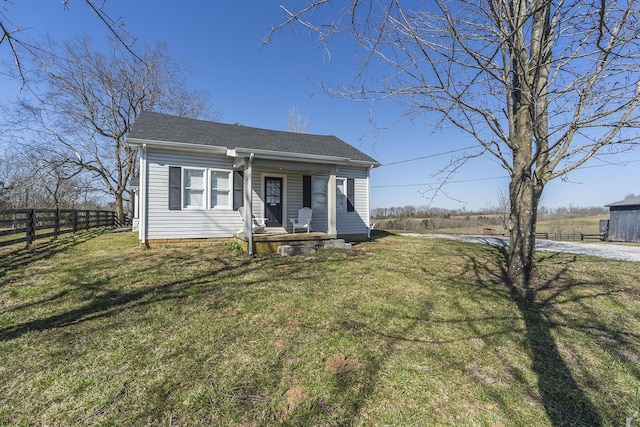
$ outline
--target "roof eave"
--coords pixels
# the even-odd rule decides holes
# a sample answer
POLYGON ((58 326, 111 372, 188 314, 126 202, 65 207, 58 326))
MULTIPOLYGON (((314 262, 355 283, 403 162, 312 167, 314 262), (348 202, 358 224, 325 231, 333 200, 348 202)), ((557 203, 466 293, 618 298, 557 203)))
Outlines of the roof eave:
POLYGON ((234 157, 249 157, 252 153, 257 158, 268 160, 303 161, 307 163, 330 164, 344 164, 355 165, 365 167, 376 167, 380 165, 378 162, 374 162, 362 160, 355 160, 350 158, 335 156, 318 155, 312 154, 274 151, 268 150, 263 150, 240 147, 228 151, 227 155, 234 157))
POLYGON ((208 145, 166 141, 153 140, 134 138, 127 138, 127 143, 131 145, 138 146, 146 145, 149 146, 162 148, 173 149, 181 151, 198 152, 225 154, 227 153, 227 147, 208 145))
POLYGON ((252 153, 257 158, 268 160, 303 161, 307 163, 326 164, 334 164, 351 165, 363 167, 376 167, 381 165, 377 161, 358 160, 344 157, 334 156, 318 155, 303 153, 297 153, 255 149, 241 147, 237 147, 232 149, 222 146, 214 146, 190 143, 154 140, 137 138, 127 138, 127 143, 131 145, 138 146, 146 145, 152 147, 177 150, 181 151, 222 154, 236 158, 244 158, 249 157, 252 153))

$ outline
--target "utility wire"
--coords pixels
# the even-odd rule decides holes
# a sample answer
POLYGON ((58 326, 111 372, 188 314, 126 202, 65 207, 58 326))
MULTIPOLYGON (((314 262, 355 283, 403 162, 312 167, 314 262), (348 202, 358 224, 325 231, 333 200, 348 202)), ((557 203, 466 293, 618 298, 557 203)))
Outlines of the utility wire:
MULTIPOLYGON (((394 188, 407 187, 430 186, 441 185, 443 182, 434 182, 432 183, 419 183, 407 184, 385 185, 372 185, 371 188, 394 188)), ((461 180, 455 180, 447 181, 448 184, 493 180, 510 178, 506 175, 503 176, 461 180)), ((574 170, 588 169, 615 165, 616 164, 606 164, 583 166, 577 168, 574 170)), ((400 163, 407 162, 429 157, 434 157, 439 155, 451 153, 451 152, 466 150, 464 149, 451 151, 446 153, 442 153, 424 157, 397 162, 395 163, 400 163)), ((640 159, 624 161, 624 165, 640 162, 640 159)), ((383 166, 389 165, 394 163, 384 164, 383 166)))
POLYGON ((398 161, 394 162, 386 163, 380 166, 381 167, 393 165, 400 164, 426 159, 440 156, 450 154, 467 150, 479 147, 479 145, 471 146, 455 150, 439 153, 424 156, 408 159, 398 161))
MULTIPOLYGON (((370 187, 375 188, 388 188, 405 187, 424 186, 428 186, 441 185, 443 182, 436 182, 432 183, 409 184, 387 185, 378 185, 380 186, 373 185, 370 187)), ((484 181, 502 179, 507 178, 507 176, 501 176, 497 177, 493 177, 473 179, 451 181, 447 181, 448 184, 461 183, 469 182, 484 181)))

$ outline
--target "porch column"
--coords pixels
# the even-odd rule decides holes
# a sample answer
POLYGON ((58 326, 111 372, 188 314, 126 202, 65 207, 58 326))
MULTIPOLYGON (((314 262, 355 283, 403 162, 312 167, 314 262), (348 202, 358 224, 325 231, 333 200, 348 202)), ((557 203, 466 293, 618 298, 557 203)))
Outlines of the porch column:
POLYGON ((244 176, 244 192, 243 196, 244 212, 244 235, 248 242, 248 250, 249 254, 253 254, 253 235, 252 192, 252 171, 253 153, 245 163, 244 176))
POLYGON ((143 143, 140 151, 139 176, 139 193, 141 197, 139 201, 139 209, 138 213, 139 219, 139 240, 142 245, 146 246, 148 233, 147 231, 148 195, 148 186, 147 181, 148 177, 147 164, 147 145, 143 143))
POLYGON ((337 237, 336 203, 336 168, 332 167, 329 172, 329 177, 327 187, 327 198, 328 220, 328 228, 327 232, 330 236, 337 237))

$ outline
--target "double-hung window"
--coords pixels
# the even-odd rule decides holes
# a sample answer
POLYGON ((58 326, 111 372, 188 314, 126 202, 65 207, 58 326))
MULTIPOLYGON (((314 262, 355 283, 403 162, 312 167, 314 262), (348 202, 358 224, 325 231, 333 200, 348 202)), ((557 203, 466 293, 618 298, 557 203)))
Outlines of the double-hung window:
POLYGON ((183 208, 205 208, 205 171, 201 169, 191 169, 183 168, 183 208))
POLYGON ((211 188, 210 203, 210 208, 216 209, 217 208, 231 208, 231 171, 211 170, 210 173, 210 184, 211 188))
MULTIPOLYGON (((315 209, 327 209, 328 187, 328 181, 327 177, 318 177, 306 175, 303 178, 303 205, 315 209)), ((336 177, 336 199, 335 201, 336 211, 355 212, 355 178, 344 178, 336 177)))
POLYGON ((314 177, 312 185, 312 204, 314 209, 326 209, 327 205, 327 179, 323 177, 314 177))
POLYGON ((336 211, 347 211, 347 193, 346 178, 336 178, 336 211))
POLYGON ((237 203, 242 204, 242 174, 237 174, 235 189, 232 171, 206 168, 186 168, 175 166, 169 166, 168 205, 169 210, 192 209, 234 209, 234 197, 237 203))

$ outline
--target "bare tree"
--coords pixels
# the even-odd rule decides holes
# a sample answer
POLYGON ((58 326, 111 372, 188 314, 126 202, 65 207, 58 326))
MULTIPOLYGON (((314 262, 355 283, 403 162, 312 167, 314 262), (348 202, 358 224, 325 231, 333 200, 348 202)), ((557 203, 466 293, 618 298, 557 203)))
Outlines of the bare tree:
POLYGON ((47 153, 52 168, 58 160, 71 167, 80 167, 100 180, 103 191, 114 198, 117 217, 122 222, 128 192, 127 186, 136 169, 137 149, 128 145, 125 139, 141 110, 153 110, 191 117, 198 117, 209 112, 206 95, 186 89, 182 67, 171 60, 163 44, 144 50, 141 61, 116 42, 106 54, 98 52, 86 37, 66 43, 60 48, 50 43, 37 58, 33 73, 40 82, 35 96, 22 100, 12 122, 14 131, 24 139, 23 145, 26 150, 47 153))
POLYGON ((440 113, 443 121, 471 135, 478 143, 479 151, 493 157, 510 174, 510 245, 507 270, 513 284, 526 287, 535 271, 534 252, 537 209, 544 188, 549 181, 566 175, 593 157, 620 151, 637 142, 639 121, 640 79, 640 12, 634 0, 623 2, 587 2, 576 0, 448 0, 418 1, 412 9, 402 8, 400 0, 350 1, 341 10, 334 1, 315 0, 303 8, 292 11, 282 6, 287 18, 271 32, 294 23, 315 33, 323 43, 339 33, 350 32, 363 53, 362 63, 351 85, 326 89, 337 96, 360 101, 397 100, 404 108, 404 115, 412 118, 428 112, 440 113))
MULTIPOLYGON (((25 66, 26 56, 37 51, 38 48, 25 39, 24 34, 29 25, 25 26, 13 22, 10 18, 10 0, 0 0, 0 47, 6 46, 15 68, 23 83, 26 83, 25 66)), ((137 56, 133 49, 133 45, 135 41, 134 37, 125 30, 122 22, 118 19, 114 19, 105 11, 106 1, 82 0, 78 0, 94 13, 99 22, 103 23, 111 35, 127 50, 133 55, 137 56)), ((72 0, 62 0, 61 2, 63 9, 68 9, 72 0)))
POLYGON ((7 159, 0 157, 0 209, 10 208, 10 195, 13 186, 11 180, 7 159))
POLYGON ((288 116, 288 131, 298 133, 306 133, 308 127, 309 117, 304 117, 298 107, 294 106, 289 109, 288 116))
POLYGON ((509 221, 511 208, 510 207, 510 199, 508 194, 504 190, 500 189, 496 192, 496 203, 493 209, 498 216, 500 223, 506 231, 510 229, 509 221))
POLYGON ((58 208, 62 209, 85 208, 84 201, 91 201, 92 206, 96 204, 95 189, 87 185, 86 181, 87 177, 82 175, 82 169, 77 165, 64 158, 52 158, 48 152, 12 149, 8 151, 0 166, 0 175, 4 184, 0 190, 0 197, 1 205, 6 208, 30 208, 45 209, 58 208))

